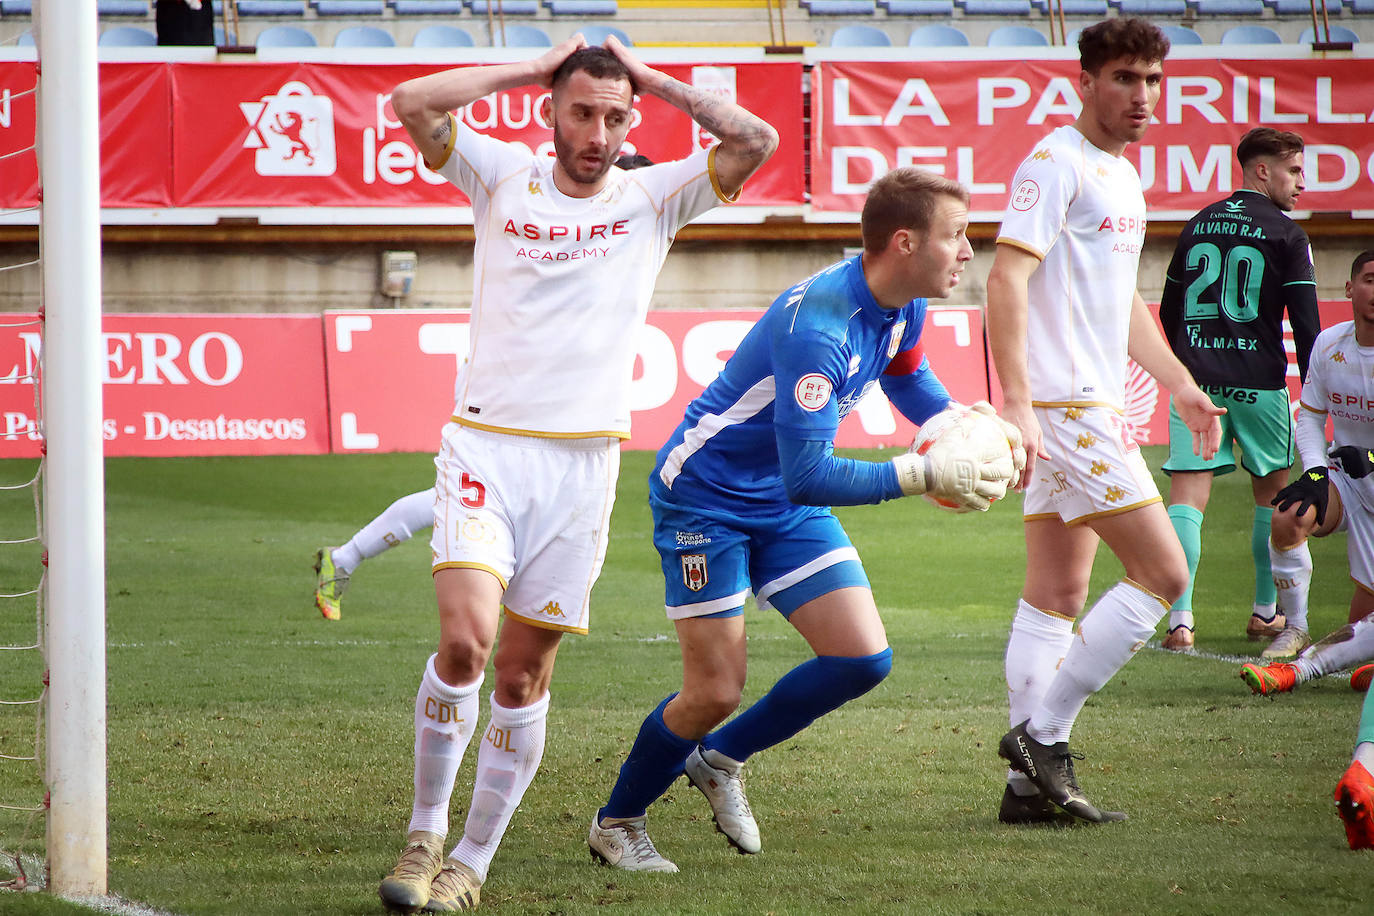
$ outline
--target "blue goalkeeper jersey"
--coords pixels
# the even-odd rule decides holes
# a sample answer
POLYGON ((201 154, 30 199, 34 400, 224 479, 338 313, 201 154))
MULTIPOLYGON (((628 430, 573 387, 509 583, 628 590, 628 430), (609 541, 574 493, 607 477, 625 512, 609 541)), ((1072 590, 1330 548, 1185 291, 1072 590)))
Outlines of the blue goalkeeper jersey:
POLYGON ((687 408, 685 418, 659 452, 650 480, 652 500, 751 517, 781 512, 794 505, 826 506, 874 503, 902 495, 892 463, 836 458, 832 447, 840 422, 876 382, 902 414, 918 425, 948 405, 949 396, 920 347, 927 300, 917 299, 896 310, 880 307, 867 286, 859 256, 829 266, 779 296, 742 341, 717 378, 687 408))

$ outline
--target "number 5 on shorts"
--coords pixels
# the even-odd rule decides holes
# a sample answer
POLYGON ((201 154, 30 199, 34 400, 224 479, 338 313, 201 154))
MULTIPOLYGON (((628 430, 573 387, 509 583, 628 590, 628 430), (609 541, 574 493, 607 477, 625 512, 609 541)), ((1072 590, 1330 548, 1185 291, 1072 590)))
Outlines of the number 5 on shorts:
POLYGON ((469 508, 481 508, 485 503, 486 488, 481 482, 470 476, 467 472, 462 472, 460 480, 461 485, 460 490, 462 494, 460 501, 463 506, 469 508))

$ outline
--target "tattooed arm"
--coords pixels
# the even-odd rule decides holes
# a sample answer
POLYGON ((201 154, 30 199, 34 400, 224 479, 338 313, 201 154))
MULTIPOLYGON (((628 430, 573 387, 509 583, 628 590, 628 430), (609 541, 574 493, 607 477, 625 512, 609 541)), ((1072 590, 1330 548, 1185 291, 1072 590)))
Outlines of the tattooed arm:
POLYGON ((739 192, 748 178, 772 155, 778 144, 778 134, 769 124, 738 105, 679 81, 647 66, 640 61, 614 37, 609 37, 604 45, 624 62, 640 92, 656 96, 685 112, 721 141, 715 155, 716 177, 721 190, 731 197, 739 192))
POLYGON ((403 82, 392 91, 392 107, 426 161, 432 163, 442 161, 452 130, 449 113, 491 93, 531 84, 549 87, 554 71, 569 55, 587 44, 579 33, 536 59, 499 65, 462 67, 443 71, 403 82))

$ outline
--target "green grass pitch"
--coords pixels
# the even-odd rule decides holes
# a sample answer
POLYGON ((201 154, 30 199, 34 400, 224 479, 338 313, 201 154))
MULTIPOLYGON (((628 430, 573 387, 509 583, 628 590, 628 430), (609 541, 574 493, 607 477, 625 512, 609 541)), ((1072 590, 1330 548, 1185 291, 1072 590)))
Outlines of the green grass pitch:
MULTIPOLYGON (((871 576, 895 655, 894 673, 876 690, 749 762, 749 793, 764 836, 761 856, 737 856, 713 830, 705 800, 681 781, 650 812, 651 833, 680 875, 633 875, 592 865, 584 838, 645 713, 678 684, 678 651, 664 612, 646 502, 647 453, 625 454, 607 565, 596 591, 591 636, 565 639, 557 665, 544 766, 514 820, 482 895, 488 913, 1117 913, 1370 912, 1372 857, 1347 850, 1330 794, 1351 753, 1360 699, 1336 677, 1273 701, 1248 695, 1233 659, 1143 650, 1084 710, 1074 735, 1082 782, 1095 800, 1131 813, 1126 824, 1053 830, 1004 827, 994 819, 1005 773, 994 747, 1007 726, 1001 657, 1025 562, 1015 497, 985 516, 943 514, 918 499, 839 511, 871 576)), ((413 695, 437 632, 425 536, 366 564, 355 576, 339 623, 325 622, 312 607, 314 548, 340 542, 395 498, 433 481, 430 455, 240 459, 112 460, 106 463, 110 891, 125 900, 174 914, 377 914, 376 885, 397 854, 409 814, 413 695)), ((1248 476, 1220 477, 1207 518, 1197 599, 1200 650, 1223 657, 1256 652, 1242 634, 1252 594, 1248 476)), ((809 652, 782 619, 751 608, 748 702, 809 652)), ((1350 590, 1341 536, 1314 544, 1313 630, 1323 633, 1345 621, 1350 590)), ((0 657, 0 700, 33 695, 41 667, 30 652, 0 657)), ((0 803, 22 803, 42 792, 34 766, 0 761, 0 803)), ((34 578, 37 550, 0 547, 0 592, 16 591, 34 578)), ((0 706, 0 753, 34 746, 32 711, 0 706)), ((0 849, 41 855, 41 840, 23 816, 0 810, 0 849)), ((0 913, 89 913, 45 895, 0 893, 0 913)), ((32 640, 32 604, 11 600, 0 607, 0 643, 32 640)), ((0 503, 4 532, 23 531, 32 507, 22 492, 0 503)), ((454 791, 454 837, 461 828, 471 781, 472 751, 454 791)), ((1104 550, 1093 581, 1096 595, 1121 573, 1104 550)), ((3 482, 28 476, 32 462, 0 463, 3 482)))

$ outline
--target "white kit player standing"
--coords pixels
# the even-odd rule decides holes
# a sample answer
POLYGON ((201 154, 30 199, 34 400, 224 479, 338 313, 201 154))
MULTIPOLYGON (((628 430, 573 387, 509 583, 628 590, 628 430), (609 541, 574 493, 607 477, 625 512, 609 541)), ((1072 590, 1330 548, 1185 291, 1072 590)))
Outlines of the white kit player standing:
POLYGON ((1026 578, 1005 656, 1012 729, 1000 742, 999 752, 1012 766, 998 818, 1009 823, 1051 822, 1060 816, 1055 807, 1088 822, 1119 820, 1125 815, 1100 811, 1079 788, 1067 742, 1071 727, 1088 696, 1100 689, 1146 640, 1188 581, 1186 561, 1151 476, 1123 420, 1127 355, 1173 392, 1179 413, 1194 434, 1195 448, 1209 458, 1221 437, 1216 409, 1169 349, 1136 289, 1136 271, 1147 222, 1139 175, 1123 155, 1128 144, 1142 138, 1159 95, 1169 42, 1155 26, 1139 18, 1116 18, 1085 28, 1080 37, 1082 114, 1073 125, 1060 127, 1039 143, 1018 169, 988 282, 988 334, 1004 397, 1002 416, 1022 430, 1028 459, 1025 477, 1026 578), (1083 614, 1076 639, 1072 627, 1086 603, 1093 558, 1102 539, 1125 567, 1125 576, 1083 614))
POLYGON ((472 200, 476 237, 470 353, 456 383, 456 405, 438 456, 433 569, 440 621, 439 647, 425 667, 415 705, 415 795, 406 848, 379 889, 384 905, 395 912, 448 911, 475 907, 495 850, 542 757, 554 659, 563 632, 587 632, 589 595, 604 559, 621 440, 629 436, 629 395, 636 331, 643 323, 657 273, 676 232, 693 217, 736 195, 777 146, 776 131, 746 110, 647 67, 612 37, 603 48, 586 48, 580 34, 531 61, 447 70, 403 83, 393 94, 393 107, 426 161, 472 200), (631 123, 634 92, 655 95, 687 113, 722 141, 685 159, 627 172, 612 168, 631 123), (540 116, 554 128, 554 159, 474 132, 451 113, 483 96, 530 83, 547 87, 540 116), (497 638, 491 720, 479 749, 473 793, 463 837, 445 861, 441 853, 454 779, 479 717, 478 693, 497 638))

